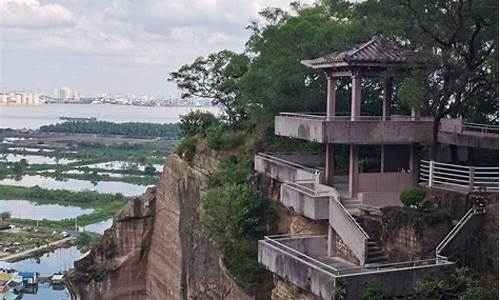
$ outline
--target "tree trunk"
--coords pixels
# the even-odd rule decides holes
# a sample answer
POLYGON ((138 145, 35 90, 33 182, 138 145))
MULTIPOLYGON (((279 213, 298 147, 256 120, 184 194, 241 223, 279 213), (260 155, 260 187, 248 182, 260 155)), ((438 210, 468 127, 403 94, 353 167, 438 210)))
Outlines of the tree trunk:
POLYGON ((440 121, 441 117, 439 116, 435 116, 434 120, 433 125, 432 142, 430 155, 430 159, 434 161, 437 161, 437 153, 439 144, 438 137, 440 121))

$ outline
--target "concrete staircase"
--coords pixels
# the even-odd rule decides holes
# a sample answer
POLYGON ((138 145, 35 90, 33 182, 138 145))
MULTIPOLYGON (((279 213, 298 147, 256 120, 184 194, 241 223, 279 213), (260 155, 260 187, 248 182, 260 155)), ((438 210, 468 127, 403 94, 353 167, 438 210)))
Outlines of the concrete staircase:
POLYGON ((346 209, 353 217, 361 215, 361 210, 358 208, 360 207, 362 203, 361 201, 356 199, 350 198, 341 197, 341 202, 342 204, 346 209))
POLYGON ((367 258, 365 262, 365 264, 379 264, 388 263, 388 259, 387 257, 383 251, 379 246, 376 241, 371 238, 369 238, 367 244, 368 249, 367 250, 367 258))

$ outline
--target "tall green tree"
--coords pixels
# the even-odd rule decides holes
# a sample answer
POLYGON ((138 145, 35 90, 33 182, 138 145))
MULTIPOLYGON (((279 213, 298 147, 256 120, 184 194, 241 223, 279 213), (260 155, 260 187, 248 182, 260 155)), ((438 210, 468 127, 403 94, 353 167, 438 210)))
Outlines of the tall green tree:
POLYGON ((235 121, 244 117, 244 111, 238 106, 236 100, 240 97, 239 81, 242 76, 247 70, 249 62, 249 58, 244 54, 240 54, 227 50, 222 51, 208 55, 206 58, 198 57, 190 64, 183 65, 178 71, 170 73, 169 81, 175 82, 179 88, 183 90, 182 99, 197 97, 211 99, 213 104, 222 106, 227 117, 231 121, 235 121))

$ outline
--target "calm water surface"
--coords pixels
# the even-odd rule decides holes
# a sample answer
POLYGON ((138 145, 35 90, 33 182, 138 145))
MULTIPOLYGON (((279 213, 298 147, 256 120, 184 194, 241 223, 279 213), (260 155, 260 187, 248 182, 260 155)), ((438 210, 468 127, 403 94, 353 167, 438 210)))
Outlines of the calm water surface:
POLYGON ((0 200, 0 212, 9 212, 13 218, 19 218, 37 220, 47 219, 48 220, 60 220, 68 218, 73 218, 83 214, 88 214, 94 211, 91 209, 85 209, 73 206, 65 206, 54 204, 40 204, 27 200, 0 200))
POLYGON ((87 190, 96 191, 102 193, 112 193, 110 194, 120 193, 126 196, 132 196, 139 195, 145 192, 146 186, 141 185, 115 181, 107 181, 93 182, 85 180, 73 179, 65 179, 61 181, 57 180, 54 178, 37 175, 27 175, 19 179, 7 178, 0 180, 0 185, 27 186, 35 186, 37 185, 43 188, 50 189, 63 189, 73 191, 82 191, 87 190))
MULTIPOLYGON (((58 272, 67 270, 73 267, 73 262, 81 257, 82 253, 74 246, 69 248, 60 248, 48 253, 37 259, 30 258, 14 263, 8 263, 0 260, 0 268, 10 269, 14 269, 20 272, 24 271, 33 272, 39 272, 41 276, 48 277, 58 272)), ((69 291, 67 289, 61 290, 53 290, 49 284, 39 284, 37 295, 24 294, 22 300, 52 300, 71 299, 69 291)))
POLYGON ((73 162, 77 162, 78 160, 67 159, 63 158, 57 158, 39 155, 22 155, 9 153, 9 154, 4 155, 0 155, 0 161, 13 162, 18 162, 22 159, 24 159, 30 164, 59 164, 64 165, 73 162))
POLYGON ((115 122, 128 122, 132 121, 139 122, 164 123, 174 123, 179 121, 180 116, 194 110, 206 110, 215 113, 219 113, 219 109, 214 107, 201 108, 193 107, 156 107, 98 104, 44 104, 33 106, 0 106, 0 127, 20 129, 22 128, 35 129, 45 125, 61 122, 60 116, 75 117, 85 117, 83 118, 95 117, 99 120, 103 120, 115 122))

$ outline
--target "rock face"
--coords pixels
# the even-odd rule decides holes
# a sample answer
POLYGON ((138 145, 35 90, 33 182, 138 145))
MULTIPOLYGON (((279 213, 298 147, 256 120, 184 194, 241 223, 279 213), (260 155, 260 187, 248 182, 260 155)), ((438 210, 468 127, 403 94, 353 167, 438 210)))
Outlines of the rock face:
POLYGON ((200 199, 207 186, 208 178, 204 170, 190 166, 174 154, 167 158, 158 186, 149 190, 144 196, 131 199, 114 219, 113 226, 105 232, 101 243, 82 259, 75 263, 75 270, 70 273, 68 277, 77 299, 85 300, 104 299, 136 300, 193 299, 253 299, 231 280, 219 263, 219 253, 214 244, 200 229, 200 199))

